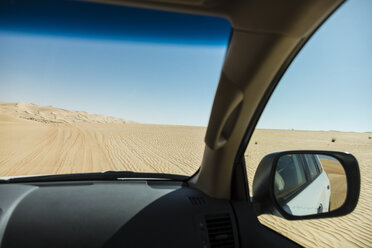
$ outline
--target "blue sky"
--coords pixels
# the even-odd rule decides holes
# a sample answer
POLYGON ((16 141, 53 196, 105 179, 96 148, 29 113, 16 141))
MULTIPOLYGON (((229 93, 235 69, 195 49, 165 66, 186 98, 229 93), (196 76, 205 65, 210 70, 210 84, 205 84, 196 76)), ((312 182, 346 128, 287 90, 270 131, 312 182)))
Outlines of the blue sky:
POLYGON ((342 5, 313 36, 295 59, 283 77, 271 98, 257 127, 266 128, 289 129, 322 130, 356 131, 360 132, 372 131, 372 0, 351 0, 342 5))
POLYGON ((217 46, 174 45, 153 43, 145 43, 89 41, 85 39, 74 39, 62 40, 58 38, 4 34, 0 42, 0 48, 4 47, 1 43, 6 41, 7 49, 1 54, 7 54, 6 59, 0 59, 1 72, 0 97, 1 101, 13 102, 18 101, 29 102, 41 105, 51 105, 71 110, 80 110, 119 117, 143 123, 157 123, 199 125, 206 125, 208 118, 219 76, 219 71, 222 66, 225 48, 217 46))
POLYGON ((13 102, 29 102, 40 105, 50 105, 71 110, 84 110, 89 112, 114 116, 143 123, 175 124, 184 125, 207 125, 208 119, 231 31, 231 27, 228 21, 220 18, 187 15, 133 8, 119 8, 109 5, 98 5, 81 2, 57 1, 48 11, 41 8, 49 1, 41 0, 44 5, 39 5, 25 1, 16 9, 11 3, 4 7, 7 11, 0 12, 0 101, 13 102))
MULTIPOLYGON (((9 102, 29 102, 41 105, 48 105, 73 110, 84 110, 89 112, 114 116, 143 123, 173 124, 207 126, 210 112, 221 69, 230 32, 229 23, 221 19, 169 14, 174 23, 163 30, 167 19, 162 12, 152 12, 147 9, 145 15, 159 18, 152 25, 157 32, 148 32, 148 20, 141 21, 135 32, 130 26, 116 27, 110 29, 87 22, 80 28, 75 27, 76 21, 72 12, 70 22, 60 22, 64 17, 53 16, 56 27, 54 33, 49 31, 52 25, 46 27, 43 13, 37 15, 39 19, 33 22, 20 21, 15 24, 8 10, 0 20, 0 101, 9 102), (182 22, 187 24, 184 30, 177 28, 182 22), (94 25, 99 32, 88 28, 94 25), (76 36, 81 30, 85 30, 84 34, 76 36)), ((262 128, 269 128, 356 131, 372 131, 372 35, 372 0, 353 0, 344 4, 311 39, 286 73, 273 95, 258 125, 262 128)), ((137 19, 141 16, 140 10, 130 9, 125 18, 120 14, 101 17, 110 25, 118 20, 130 23, 133 18, 137 19)), ((32 13, 27 6, 26 11, 17 13, 27 20, 27 13, 32 13)))

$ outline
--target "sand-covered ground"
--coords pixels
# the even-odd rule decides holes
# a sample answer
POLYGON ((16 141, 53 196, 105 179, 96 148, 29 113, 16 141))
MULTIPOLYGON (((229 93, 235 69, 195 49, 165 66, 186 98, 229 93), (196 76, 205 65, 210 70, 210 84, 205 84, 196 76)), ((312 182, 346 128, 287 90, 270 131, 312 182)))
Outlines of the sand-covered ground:
POLYGON ((358 160, 361 173, 361 190, 359 202, 355 210, 349 215, 342 217, 317 220, 295 221, 289 221, 276 217, 268 215, 264 215, 259 217, 260 222, 278 231, 284 235, 307 247, 372 247, 372 133, 361 133, 329 131, 266 130, 256 130, 248 147, 245 155, 247 163, 248 178, 251 188, 255 170, 262 157, 269 153, 284 150, 307 149, 345 151, 349 152, 355 156, 358 160), (335 139, 334 143, 331 139, 335 139))
POLYGON ((128 170, 144 172, 166 172, 191 175, 200 164, 203 151, 203 136, 205 128, 196 127, 136 124, 112 117, 108 117, 73 111, 63 110, 51 107, 41 107, 29 104, 8 104, 5 110, 0 108, 0 176, 76 173, 92 172, 112 170, 128 170), (88 118, 93 115, 93 122, 88 118))
MULTIPOLYGON (((22 103, 0 103, 0 176, 7 176, 88 172, 112 170, 128 170, 148 172, 164 172, 191 175, 199 167, 203 153, 205 128, 201 127, 150 125, 132 123, 122 119, 91 114, 81 111, 71 111, 22 103)), ((262 157, 271 152, 294 149, 319 149, 347 151, 355 155, 360 165, 362 185, 359 204, 353 213, 344 217, 329 219, 305 221, 289 221, 268 215, 260 216, 259 221, 307 247, 372 247, 372 137, 372 133, 359 133, 274 130, 256 130, 246 152, 248 178, 251 186, 255 170, 262 157)), ((334 190, 342 191, 343 184, 339 182, 334 190)), ((331 171, 334 176, 331 180, 337 181, 337 171, 331 171)))
POLYGON ((331 211, 341 207, 344 202, 346 198, 347 192, 347 181, 345 172, 342 166, 339 162, 340 161, 330 160, 332 159, 321 158, 320 160, 322 164, 323 168, 327 175, 329 179, 331 188, 331 198, 330 209, 331 211))

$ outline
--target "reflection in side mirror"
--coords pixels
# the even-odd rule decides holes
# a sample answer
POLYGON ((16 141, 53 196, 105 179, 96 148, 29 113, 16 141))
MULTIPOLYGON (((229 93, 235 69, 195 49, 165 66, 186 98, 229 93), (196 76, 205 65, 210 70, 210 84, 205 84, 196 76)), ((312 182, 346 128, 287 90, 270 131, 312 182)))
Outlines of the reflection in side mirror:
POLYGON ((294 216, 304 216, 330 212, 342 206, 347 196, 347 181, 345 172, 340 162, 335 158, 327 155, 317 154, 293 153, 295 154, 283 154, 277 161, 274 177, 273 190, 275 198, 280 207, 287 213, 294 216))
POLYGON ((343 216, 352 212, 355 208, 358 202, 360 191, 360 174, 358 162, 352 154, 344 152, 332 151, 310 150, 296 150, 294 151, 283 151, 268 154, 263 158, 258 166, 253 180, 251 201, 253 209, 257 216, 264 214, 270 214, 291 220, 298 220, 324 218, 343 216))

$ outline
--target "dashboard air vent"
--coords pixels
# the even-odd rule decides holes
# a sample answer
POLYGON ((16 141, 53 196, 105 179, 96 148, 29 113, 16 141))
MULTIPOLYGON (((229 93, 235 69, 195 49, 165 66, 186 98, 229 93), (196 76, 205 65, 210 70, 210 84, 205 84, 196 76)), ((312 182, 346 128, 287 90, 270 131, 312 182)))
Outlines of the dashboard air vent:
POLYGON ((210 245, 210 248, 233 248, 235 247, 235 243, 233 229, 231 219, 229 214, 220 214, 216 215, 207 215, 205 218, 207 228, 208 232, 208 236, 210 245))

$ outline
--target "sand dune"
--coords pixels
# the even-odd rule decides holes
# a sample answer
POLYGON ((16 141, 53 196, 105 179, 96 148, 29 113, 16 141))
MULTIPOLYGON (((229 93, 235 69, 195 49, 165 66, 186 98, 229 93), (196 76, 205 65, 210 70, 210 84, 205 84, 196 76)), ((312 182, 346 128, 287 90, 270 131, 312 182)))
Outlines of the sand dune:
MULTIPOLYGON (((136 124, 115 118, 89 114, 81 111, 71 111, 48 107, 41 107, 30 104, 0 103, 0 175, 4 176, 88 172, 112 170, 129 170, 147 172, 164 172, 190 175, 196 171, 200 164, 203 155, 205 128, 199 127, 136 124)), ((322 132, 279 130, 256 130, 246 152, 247 167, 250 189, 256 167, 264 155, 276 151, 294 149, 319 149, 347 151, 356 156, 360 165, 362 185, 359 204, 353 213, 345 217, 310 221, 289 221, 268 215, 260 216, 259 221, 307 247, 372 247, 372 146, 371 134, 365 133, 322 132), (331 142, 331 138, 336 138, 336 142, 331 142)), ((337 171, 332 171, 337 177, 337 171)), ((345 184, 339 183, 340 188, 345 184)))
POLYGON ((2 102, 0 105, 0 114, 10 117, 35 121, 46 123, 123 123, 129 123, 126 120, 114 117, 95 114, 91 114, 84 111, 72 111, 54 107, 50 106, 39 106, 34 104, 18 102, 19 103, 6 103, 2 102))

